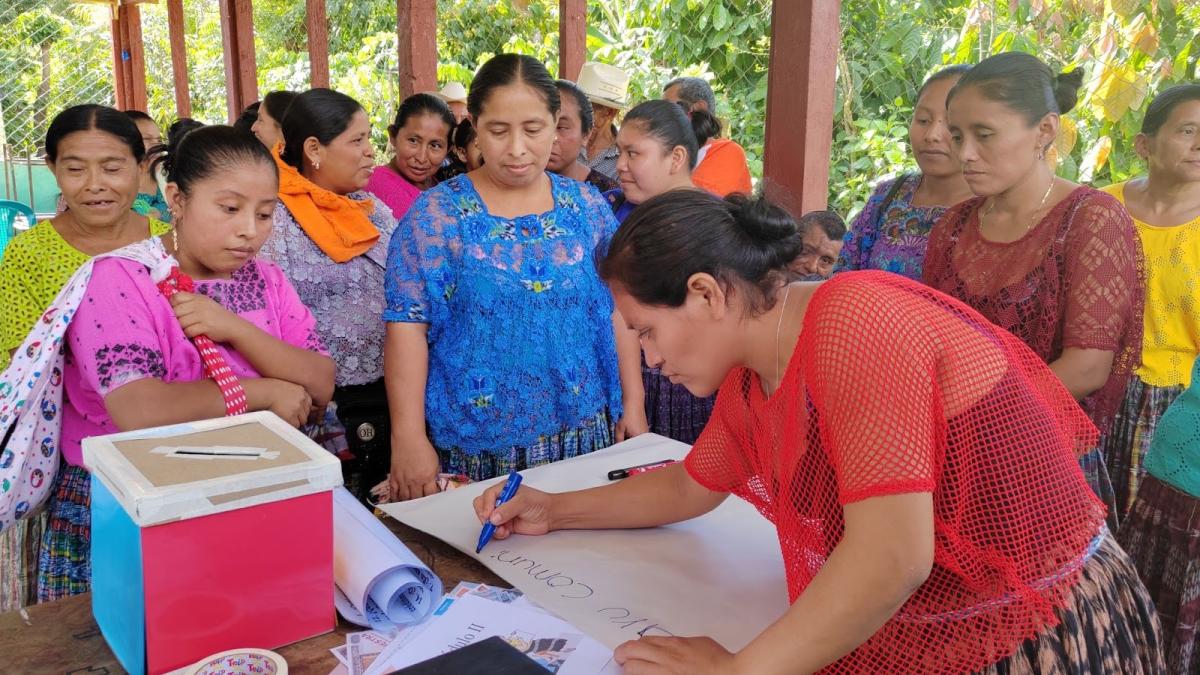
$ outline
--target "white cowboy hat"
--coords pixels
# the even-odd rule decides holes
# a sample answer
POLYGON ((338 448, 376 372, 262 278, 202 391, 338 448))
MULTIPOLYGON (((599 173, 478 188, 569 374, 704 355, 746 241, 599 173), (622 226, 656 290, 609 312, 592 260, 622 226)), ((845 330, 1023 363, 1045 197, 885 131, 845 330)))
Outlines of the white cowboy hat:
POLYGON ((601 105, 620 110, 626 107, 630 76, 620 69, 600 62, 587 62, 582 67, 576 83, 579 88, 592 103, 601 105))
POLYGON ((452 81, 447 83, 440 92, 431 92, 436 96, 447 102, 458 102, 467 103, 468 94, 464 85, 456 81, 452 81))

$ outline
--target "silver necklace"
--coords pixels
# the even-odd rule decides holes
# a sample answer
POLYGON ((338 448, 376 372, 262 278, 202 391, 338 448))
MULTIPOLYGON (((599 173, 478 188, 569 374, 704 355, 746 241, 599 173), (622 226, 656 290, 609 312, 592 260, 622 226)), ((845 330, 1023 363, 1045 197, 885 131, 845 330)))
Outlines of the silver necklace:
MULTIPOLYGON (((1034 211, 1030 221, 1026 226, 1018 239, 1026 234, 1038 221, 1037 216, 1045 205, 1048 198, 1055 184, 1055 177, 1052 175, 1050 183, 1038 207, 1034 211)), ((984 228, 984 218, 991 214, 995 207, 995 199, 993 198, 987 209, 980 215, 979 221, 980 229, 984 228)))
POLYGON ((776 383, 775 390, 778 390, 781 384, 780 347, 780 339, 782 323, 785 313, 791 286, 792 285, 788 284, 785 291, 785 296, 783 301, 779 318, 777 322, 776 337, 775 345, 776 349, 775 355, 776 359, 775 367, 776 383))

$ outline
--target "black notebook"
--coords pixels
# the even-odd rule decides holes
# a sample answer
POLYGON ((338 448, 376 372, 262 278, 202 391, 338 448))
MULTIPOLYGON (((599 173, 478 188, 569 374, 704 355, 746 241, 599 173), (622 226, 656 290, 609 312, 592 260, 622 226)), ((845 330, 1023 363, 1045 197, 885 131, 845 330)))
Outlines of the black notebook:
POLYGON ((392 671, 396 675, 547 675, 548 671, 510 645, 499 637, 490 637, 462 648, 397 671, 392 671))

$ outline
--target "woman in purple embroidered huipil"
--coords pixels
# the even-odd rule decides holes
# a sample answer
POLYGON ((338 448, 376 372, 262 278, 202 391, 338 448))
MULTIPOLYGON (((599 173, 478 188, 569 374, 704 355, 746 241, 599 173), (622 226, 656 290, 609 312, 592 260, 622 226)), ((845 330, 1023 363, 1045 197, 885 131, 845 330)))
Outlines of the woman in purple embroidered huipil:
POLYGON ((855 219, 848 234, 835 271, 876 269, 896 273, 920 281, 929 234, 934 224, 949 207, 974 196, 962 176, 961 168, 952 150, 946 123, 946 99, 949 91, 970 66, 958 65, 946 68, 930 76, 919 90, 909 131, 910 145, 921 172, 879 182, 866 205, 855 219))

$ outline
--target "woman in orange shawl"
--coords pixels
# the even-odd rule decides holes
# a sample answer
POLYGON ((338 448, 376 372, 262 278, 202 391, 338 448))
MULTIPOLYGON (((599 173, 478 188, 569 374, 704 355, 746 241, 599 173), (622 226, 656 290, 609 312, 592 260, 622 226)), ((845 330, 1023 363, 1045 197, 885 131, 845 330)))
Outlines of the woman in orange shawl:
POLYGON ((298 95, 280 120, 283 141, 275 150, 280 172, 280 202, 274 214, 274 233, 261 253, 279 264, 317 320, 317 331, 337 365, 335 400, 317 436, 326 447, 354 463, 346 466, 348 488, 362 496, 370 485, 386 476, 389 459, 386 394, 383 384, 383 348, 385 333, 382 321, 384 275, 388 245, 397 221, 388 207, 363 189, 376 165, 368 119, 362 107, 351 97, 328 89, 314 89, 298 95))

